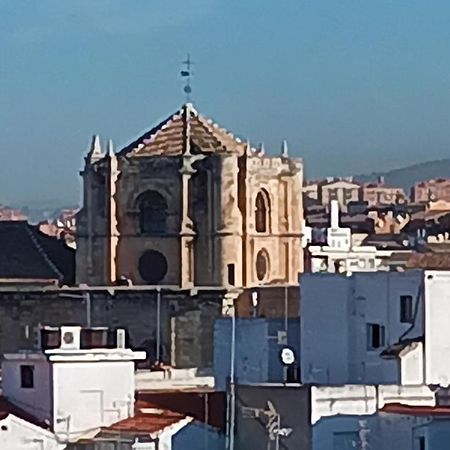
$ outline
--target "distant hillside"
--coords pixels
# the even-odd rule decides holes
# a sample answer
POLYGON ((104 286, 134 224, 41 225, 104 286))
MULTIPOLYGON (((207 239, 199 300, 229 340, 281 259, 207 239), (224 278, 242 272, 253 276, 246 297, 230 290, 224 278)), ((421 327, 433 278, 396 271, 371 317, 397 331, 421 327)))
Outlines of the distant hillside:
POLYGON ((385 183, 390 186, 396 186, 404 188, 408 193, 410 188, 415 182, 427 180, 433 178, 450 178, 450 159, 441 159, 443 160, 432 161, 413 165, 406 167, 385 172, 373 173, 369 175, 364 175, 356 176, 355 180, 362 182, 374 181, 380 176, 384 177, 385 183))

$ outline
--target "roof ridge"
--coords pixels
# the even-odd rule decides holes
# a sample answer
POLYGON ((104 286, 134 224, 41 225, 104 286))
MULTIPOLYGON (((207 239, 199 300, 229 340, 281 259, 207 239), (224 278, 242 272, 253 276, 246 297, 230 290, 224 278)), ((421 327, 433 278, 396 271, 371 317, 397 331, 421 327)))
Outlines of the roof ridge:
POLYGON ((229 146, 231 141, 238 145, 244 144, 243 140, 235 136, 232 132, 205 116, 199 113, 191 103, 186 103, 174 113, 166 118, 154 127, 140 136, 122 149, 118 154, 122 155, 133 154, 137 154, 142 149, 156 141, 159 135, 166 129, 172 125, 175 121, 180 119, 184 120, 186 113, 191 117, 197 119, 198 123, 202 126, 205 132, 212 134, 217 141, 225 147, 229 146))
POLYGON ((62 273, 49 257, 30 228, 30 224, 25 227, 27 233, 34 245, 38 252, 42 257, 44 260, 60 279, 64 278, 64 275, 62 273))
POLYGON ((178 118, 182 116, 184 106, 177 111, 164 119, 155 126, 142 134, 137 138, 117 153, 120 155, 126 155, 130 153, 135 153, 144 147, 152 142, 160 132, 164 130, 168 125, 178 118))

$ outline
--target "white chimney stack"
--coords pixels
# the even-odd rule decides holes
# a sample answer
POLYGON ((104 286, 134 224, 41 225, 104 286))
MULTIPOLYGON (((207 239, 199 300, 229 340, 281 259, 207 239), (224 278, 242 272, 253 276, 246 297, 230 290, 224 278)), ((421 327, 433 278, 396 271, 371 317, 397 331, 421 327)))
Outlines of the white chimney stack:
POLYGON ((330 205, 330 210, 331 228, 334 229, 338 229, 339 227, 339 204, 337 200, 331 200, 330 205))

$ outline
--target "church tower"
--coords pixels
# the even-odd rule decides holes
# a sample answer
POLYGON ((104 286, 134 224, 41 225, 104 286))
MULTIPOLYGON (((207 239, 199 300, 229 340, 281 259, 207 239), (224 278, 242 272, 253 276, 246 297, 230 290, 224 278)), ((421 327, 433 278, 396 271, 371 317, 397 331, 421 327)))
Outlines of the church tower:
POLYGON ((118 152, 108 143, 103 153, 98 136, 93 138, 83 169, 83 209, 78 213, 77 230, 77 282, 92 285, 110 285, 125 277, 136 285, 162 285, 185 289, 204 286, 244 288, 265 285, 296 285, 302 268, 301 223, 303 212, 301 191, 303 166, 301 160, 289 157, 285 141, 279 157, 266 156, 263 148, 255 149, 197 112, 191 104, 185 104, 180 110, 118 152))

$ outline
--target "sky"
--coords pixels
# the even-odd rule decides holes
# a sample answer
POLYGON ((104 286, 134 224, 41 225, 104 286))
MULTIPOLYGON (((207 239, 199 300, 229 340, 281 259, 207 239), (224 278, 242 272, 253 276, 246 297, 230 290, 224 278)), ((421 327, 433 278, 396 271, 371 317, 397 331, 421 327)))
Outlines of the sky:
POLYGON ((254 145, 264 142, 267 153, 278 154, 282 139, 288 139, 290 154, 304 158, 306 177, 367 173, 450 156, 450 2, 444 0, 244 0, 0 0, 0 203, 27 203, 41 201, 76 203, 80 197, 80 170, 92 134, 99 134, 103 141, 111 138, 118 149, 178 109, 184 101, 180 73, 181 63, 190 51, 194 62, 193 103, 199 111, 254 145))

